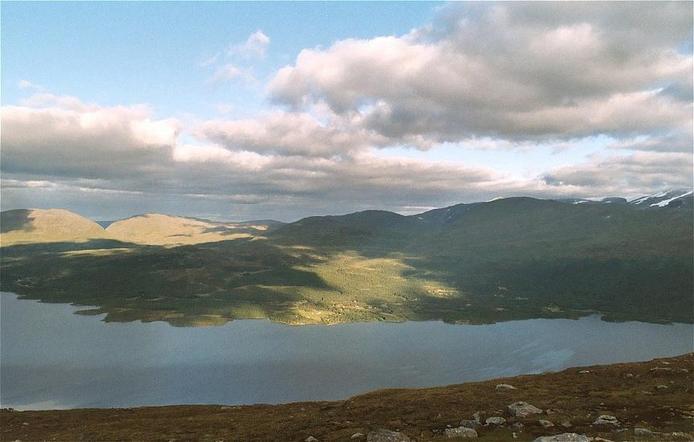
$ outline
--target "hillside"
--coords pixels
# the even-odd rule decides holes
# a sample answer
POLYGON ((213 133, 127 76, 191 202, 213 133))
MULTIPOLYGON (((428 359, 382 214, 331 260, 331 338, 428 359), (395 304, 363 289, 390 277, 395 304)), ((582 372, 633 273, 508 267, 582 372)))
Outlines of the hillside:
POLYGON ((4 247, 19 244, 65 242, 83 242, 93 239, 106 238, 107 236, 103 228, 95 222, 69 211, 61 209, 19 209, 0 212, 0 244, 4 247))
POLYGON ((113 238, 126 242, 151 245, 175 245, 194 244, 244 238, 251 238, 266 231, 268 227, 262 224, 238 223, 224 223, 158 214, 145 214, 113 222, 106 228, 106 232, 113 238))
POLYGON ((694 322, 693 279, 693 211, 691 203, 672 204, 692 197, 683 195, 665 204, 642 206, 613 198, 589 203, 508 197, 484 203, 462 204, 410 216, 383 211, 367 211, 339 216, 310 217, 288 224, 221 223, 162 215, 143 215, 112 223, 104 232, 109 240, 55 244, 41 243, 2 247, 2 289, 42 300, 95 306, 90 313, 107 313, 106 321, 164 320, 177 325, 219 324, 233 319, 264 318, 294 324, 370 321, 434 320, 480 323, 538 317, 577 317, 597 311, 609 320, 679 321, 694 322))
POLYGON ((692 441, 694 410, 691 400, 694 365, 694 353, 681 356, 645 362, 574 368, 555 373, 523 376, 435 388, 381 390, 340 401, 241 406, 189 405, 120 409, 81 409, 46 411, 19 411, 4 410, 0 412, 0 434, 3 440, 135 440, 168 441, 175 440, 316 441, 382 441, 375 436, 389 431, 393 441, 447 440, 446 433, 463 432, 460 428, 473 428, 479 441, 520 441, 553 442, 535 438, 564 433, 575 433, 585 437, 573 441, 692 441), (538 408, 532 414, 513 413, 511 405, 521 401, 538 408))

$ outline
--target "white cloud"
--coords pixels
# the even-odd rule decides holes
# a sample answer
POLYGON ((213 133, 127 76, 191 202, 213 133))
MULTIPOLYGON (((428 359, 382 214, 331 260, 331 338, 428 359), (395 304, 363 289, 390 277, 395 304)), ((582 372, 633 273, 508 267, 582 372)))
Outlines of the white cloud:
POLYGON ((24 79, 23 79, 19 81, 17 85, 19 89, 25 90, 42 91, 46 89, 43 86, 35 84, 28 80, 24 79))
POLYGON ((268 90, 273 99, 294 109, 302 109, 317 103, 325 104, 338 114, 400 143, 419 136, 422 146, 473 137, 488 137, 535 141, 580 138, 601 133, 619 137, 670 130, 691 118, 692 55, 677 49, 691 40, 691 4, 565 4, 541 3, 535 4, 505 3, 448 6, 434 25, 418 29, 404 36, 341 40, 326 49, 304 49, 293 64, 281 69, 270 82, 268 90))
POLYGON ((642 194, 646 194, 655 189, 674 188, 692 188, 692 153, 672 152, 665 153, 657 152, 637 152, 629 155, 608 155, 602 154, 596 155, 588 162, 565 166, 549 172, 541 178, 553 188, 569 190, 577 194, 592 196, 616 195, 621 196, 636 196, 642 194))
POLYGON ((236 55, 247 58, 263 58, 265 55, 271 41, 271 39, 260 29, 249 35, 249 36, 245 42, 238 44, 231 45, 227 53, 232 56, 236 56, 236 55))
POLYGON ((209 80, 211 84, 218 85, 222 83, 241 80, 247 82, 254 82, 255 78, 249 70, 240 68, 232 64, 227 64, 217 68, 209 80))
POLYGON ((251 119, 233 120, 211 120, 200 125, 195 132, 200 136, 220 144, 231 150, 244 150, 285 155, 320 156, 329 157, 335 155, 346 154, 371 147, 383 142, 383 137, 366 130, 348 127, 340 127, 340 122, 330 121, 323 123, 308 113, 297 113, 275 112, 251 119))
POLYGON ((23 106, 4 106, 1 113, 2 125, 2 166, 4 172, 17 172, 61 176, 95 176, 126 175, 138 173, 173 146, 179 131, 179 123, 174 119, 153 119, 150 110, 145 106, 123 106, 103 107, 85 103, 74 97, 58 96, 50 94, 39 94, 24 100, 23 106))
MULTIPOLYGON (((26 90, 37 92, 15 105, 2 107, 2 149, 3 195, 13 204, 27 200, 66 205, 98 196, 100 205, 139 207, 172 212, 207 213, 229 204, 251 216, 276 216, 287 220, 309 214, 376 208, 403 210, 514 195, 590 197, 647 193, 665 187, 689 187, 692 181, 692 54, 682 50, 682 42, 691 42, 691 3, 469 3, 446 6, 434 22, 401 36, 341 40, 324 49, 303 49, 292 65, 280 69, 267 86, 269 95, 280 107, 246 119, 211 119, 186 127, 175 119, 157 118, 148 106, 104 106, 50 93, 26 82, 26 90), (395 158, 381 149, 396 146, 429 149, 433 158, 441 145, 517 151, 547 151, 549 145, 566 152, 567 164, 534 176, 508 175, 500 165, 437 160, 406 158, 395 158), (581 148, 583 142, 596 138, 613 140, 608 148, 587 158, 581 156, 601 147, 581 148)), ((264 55, 271 39, 260 30, 229 50, 234 62, 264 55)), ((250 72, 236 64, 217 66, 220 56, 209 61, 213 82, 252 80, 250 72)), ((224 105, 217 108, 222 114, 232 110, 224 105)))

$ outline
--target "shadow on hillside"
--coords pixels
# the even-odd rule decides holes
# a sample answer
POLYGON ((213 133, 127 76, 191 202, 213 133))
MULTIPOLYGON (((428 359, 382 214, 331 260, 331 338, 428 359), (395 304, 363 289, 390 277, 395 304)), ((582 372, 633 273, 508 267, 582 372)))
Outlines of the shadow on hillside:
POLYGON ((19 209, 15 210, 10 210, 1 213, 0 222, 0 233, 5 233, 18 230, 27 231, 34 230, 30 223, 33 219, 31 216, 31 210, 27 209, 19 209))
POLYGON ((1 249, 0 290, 18 293, 24 297, 49 302, 67 303, 96 307, 90 313, 107 314, 106 321, 165 321, 175 325, 214 325, 241 318, 280 318, 300 300, 293 287, 330 288, 315 273, 301 269, 316 261, 310 254, 291 253, 264 241, 236 240, 172 247, 135 245, 114 240, 94 240, 81 243, 52 243, 10 246, 1 249))

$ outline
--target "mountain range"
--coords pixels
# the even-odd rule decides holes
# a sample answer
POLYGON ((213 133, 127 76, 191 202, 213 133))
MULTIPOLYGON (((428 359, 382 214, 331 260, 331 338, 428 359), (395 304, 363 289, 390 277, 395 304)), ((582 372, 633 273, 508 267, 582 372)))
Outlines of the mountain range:
POLYGON ((221 222, 156 214, 141 215, 103 225, 62 209, 2 211, 0 241, 2 290, 37 299, 93 306, 89 313, 106 313, 105 320, 164 320, 177 325, 216 324, 239 318, 266 318, 296 324, 380 320, 439 319, 454 322, 484 322, 533 317, 575 317, 597 311, 612 320, 692 321, 693 197, 690 189, 662 192, 628 201, 624 198, 545 200, 523 197, 499 199, 483 203, 461 204, 408 216, 385 211, 371 210, 344 215, 308 217, 289 224, 273 221, 221 222))

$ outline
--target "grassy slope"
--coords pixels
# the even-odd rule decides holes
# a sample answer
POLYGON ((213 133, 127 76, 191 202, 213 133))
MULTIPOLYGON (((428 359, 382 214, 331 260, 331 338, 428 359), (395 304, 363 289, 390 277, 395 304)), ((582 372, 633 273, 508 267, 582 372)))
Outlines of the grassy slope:
POLYGON ((58 209, 41 210, 37 209, 20 209, 0 212, 0 226, 2 230, 0 234, 0 243, 3 247, 18 244, 34 243, 38 240, 45 243, 52 242, 78 242, 107 237, 103 228, 97 223, 66 210, 58 209))
POLYGON ((232 223, 222 223, 158 214, 145 214, 114 222, 107 227, 106 232, 112 237, 121 241, 152 245, 183 245, 222 241, 243 238, 250 238, 260 235, 268 228, 264 225, 244 225, 232 223))
POLYGON ((381 211, 367 211, 343 216, 313 217, 264 232, 262 237, 229 239, 229 226, 209 226, 200 220, 136 217, 119 230, 116 222, 107 229, 121 232, 121 241, 108 240, 15 246, 2 248, 1 289, 48 301, 95 305, 110 321, 165 320, 178 325, 219 324, 231 319, 265 317, 294 324, 378 320, 439 319, 450 321, 486 322, 531 317, 575 317, 588 311, 602 311, 610 319, 637 319, 651 321, 692 321, 692 208, 644 210, 623 204, 571 204, 527 198, 514 198, 485 203, 455 206, 409 217, 381 211), (194 245, 174 246, 167 239, 180 234, 194 245), (224 240, 209 243, 207 234, 224 240), (132 242, 158 243, 152 246, 132 242))
POLYGON ((633 440, 693 440, 694 409, 691 399, 694 367, 694 353, 677 357, 644 362, 568 369, 557 373, 502 379, 437 388, 384 390, 354 397, 345 401, 223 407, 219 406, 179 406, 124 409, 84 409, 57 411, 0 412, 0 439, 5 440, 146 440, 150 441, 191 440, 301 441, 310 436, 326 441, 350 440, 351 435, 383 428, 401 431, 416 440, 441 440, 443 430, 450 426, 458 426, 461 419, 472 419, 473 413, 479 412, 482 418, 505 415, 506 406, 516 401, 526 401, 546 411, 542 415, 520 419, 509 418, 508 424, 500 428, 489 426, 478 429, 481 441, 511 441, 515 430, 519 441, 529 441, 538 436, 571 431, 616 441, 633 440), (622 424, 618 429, 590 425, 601 414, 615 415, 622 424), (633 432, 634 427, 646 428, 657 433, 652 439, 638 439, 633 432), (497 391, 495 385, 502 382, 511 384, 518 389, 497 391), (548 419, 556 425, 552 428, 542 428, 537 419, 548 419), (508 428, 514 423, 523 423, 522 430, 508 428), (689 432, 678 438, 676 432, 689 432), (570 423, 569 427, 561 426, 566 421, 570 423))

